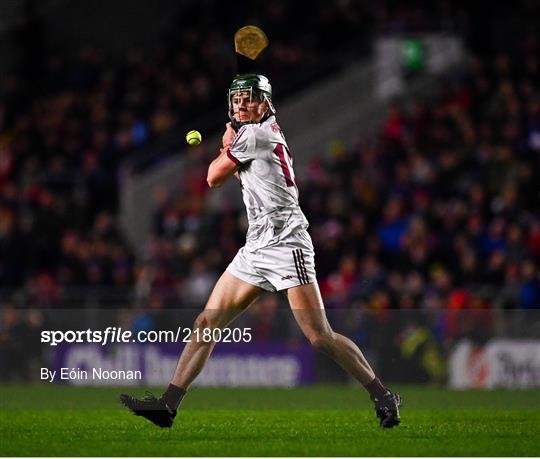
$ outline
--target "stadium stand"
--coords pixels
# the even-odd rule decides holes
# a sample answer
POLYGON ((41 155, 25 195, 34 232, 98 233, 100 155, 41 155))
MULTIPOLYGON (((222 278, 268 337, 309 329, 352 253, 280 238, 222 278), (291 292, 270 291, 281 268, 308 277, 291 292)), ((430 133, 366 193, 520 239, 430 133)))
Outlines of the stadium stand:
MULTIPOLYGON (((119 163, 183 124, 188 117, 201 115, 222 105, 224 88, 233 70, 230 52, 221 44, 230 41, 231 29, 217 27, 221 2, 205 2, 214 9, 209 21, 196 28, 188 27, 186 10, 177 20, 178 31, 156 50, 130 49, 119 64, 93 45, 81 47, 76 56, 46 53, 38 87, 33 69, 2 79, 0 110, 0 301, 6 318, 3 335, 17 334, 16 305, 34 308, 81 307, 89 297, 95 305, 150 306, 153 310, 201 306, 217 278, 242 244, 246 226, 244 215, 226 208, 218 213, 204 212, 202 204, 208 192, 204 172, 210 156, 194 158, 178 188, 157 195, 152 234, 138 259, 117 225, 117 172, 119 163), (192 48, 203 42, 203 55, 192 48)), ((373 321, 384 322, 384 310, 480 310, 473 321, 463 324, 449 316, 428 324, 438 343, 454 338, 479 323, 491 327, 490 310, 539 308, 540 302, 540 220, 537 185, 540 181, 540 83, 537 40, 529 39, 510 52, 478 54, 459 74, 448 75, 438 100, 417 100, 411 107, 395 102, 378 137, 347 152, 337 147, 324 156, 312 157, 306 181, 299 184, 302 205, 309 220, 316 250, 319 281, 329 309, 339 311, 343 326, 358 323, 350 318, 375 312, 353 331, 361 342, 373 321)), ((312 76, 329 71, 316 66, 320 56, 334 53, 325 47, 324 35, 333 33, 345 59, 351 56, 345 45, 360 43, 361 53, 367 49, 365 24, 373 23, 388 31, 447 26, 438 12, 422 13, 420 9, 394 10, 384 3, 373 10, 358 2, 319 2, 302 23, 304 29, 294 31, 278 26, 306 12, 294 2, 258 2, 267 9, 243 12, 239 20, 253 19, 274 32, 269 71, 284 94, 299 88, 304 68, 313 68, 312 76), (308 37, 292 46, 293 32, 308 37)), ((281 332, 259 322, 268 337, 281 332)), ((265 298, 268 310, 277 307, 265 298)), ((28 325, 20 333, 30 333, 33 328, 28 325)))

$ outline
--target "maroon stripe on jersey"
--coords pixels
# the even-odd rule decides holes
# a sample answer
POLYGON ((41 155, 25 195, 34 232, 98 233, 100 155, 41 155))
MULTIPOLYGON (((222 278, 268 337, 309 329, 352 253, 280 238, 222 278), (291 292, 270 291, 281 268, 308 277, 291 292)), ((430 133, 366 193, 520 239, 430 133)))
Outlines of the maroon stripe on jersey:
POLYGON ((283 173, 284 173, 286 185, 290 187, 295 185, 293 181, 286 161, 284 152, 282 144, 277 144, 273 152, 278 156, 283 173))
POLYGON ((241 166, 244 164, 240 161, 231 153, 230 148, 227 148, 226 153, 229 159, 231 159, 237 166, 241 166))
POLYGON ((246 131, 246 128, 244 127, 240 129, 240 130, 235 137, 232 142, 231 147, 235 146, 236 144, 246 131))

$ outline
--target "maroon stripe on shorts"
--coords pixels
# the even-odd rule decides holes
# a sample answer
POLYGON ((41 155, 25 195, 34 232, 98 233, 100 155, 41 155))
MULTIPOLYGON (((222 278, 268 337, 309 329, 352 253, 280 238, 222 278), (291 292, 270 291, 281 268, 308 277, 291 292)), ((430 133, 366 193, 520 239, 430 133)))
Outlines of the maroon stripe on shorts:
POLYGON ((308 283, 307 277, 305 275, 303 271, 301 266, 300 255, 299 251, 297 249, 293 250, 293 255, 295 264, 296 272, 297 270, 297 275, 301 284, 305 284, 308 283))
POLYGON ((309 283, 309 279, 307 274, 307 270, 306 270, 304 257, 303 250, 301 249, 299 250, 300 262, 300 266, 304 274, 305 280, 306 278, 306 283, 309 283))

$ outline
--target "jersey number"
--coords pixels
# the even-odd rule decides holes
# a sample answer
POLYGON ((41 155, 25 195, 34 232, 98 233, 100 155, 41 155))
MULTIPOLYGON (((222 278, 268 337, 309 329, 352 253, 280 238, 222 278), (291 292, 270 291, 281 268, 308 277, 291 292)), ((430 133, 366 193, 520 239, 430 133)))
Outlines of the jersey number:
POLYGON ((285 179, 286 185, 289 187, 295 186, 295 178, 294 173, 292 167, 292 156, 289 151, 287 147, 285 147, 281 144, 277 144, 273 152, 278 156, 279 160, 285 179))

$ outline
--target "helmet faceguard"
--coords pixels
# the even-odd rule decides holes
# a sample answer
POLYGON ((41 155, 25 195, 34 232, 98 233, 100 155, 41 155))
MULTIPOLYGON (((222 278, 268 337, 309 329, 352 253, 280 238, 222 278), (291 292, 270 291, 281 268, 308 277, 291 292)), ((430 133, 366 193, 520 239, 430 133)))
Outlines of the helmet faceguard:
POLYGON ((250 99, 250 103, 254 98, 260 101, 267 101, 269 108, 266 115, 271 114, 275 114, 275 109, 271 101, 272 93, 272 88, 269 81, 265 76, 257 74, 245 74, 241 75, 238 75, 232 82, 228 91, 228 114, 233 126, 237 129, 244 125, 253 123, 255 121, 240 122, 235 119, 232 104, 232 97, 238 94, 249 93, 250 99))

